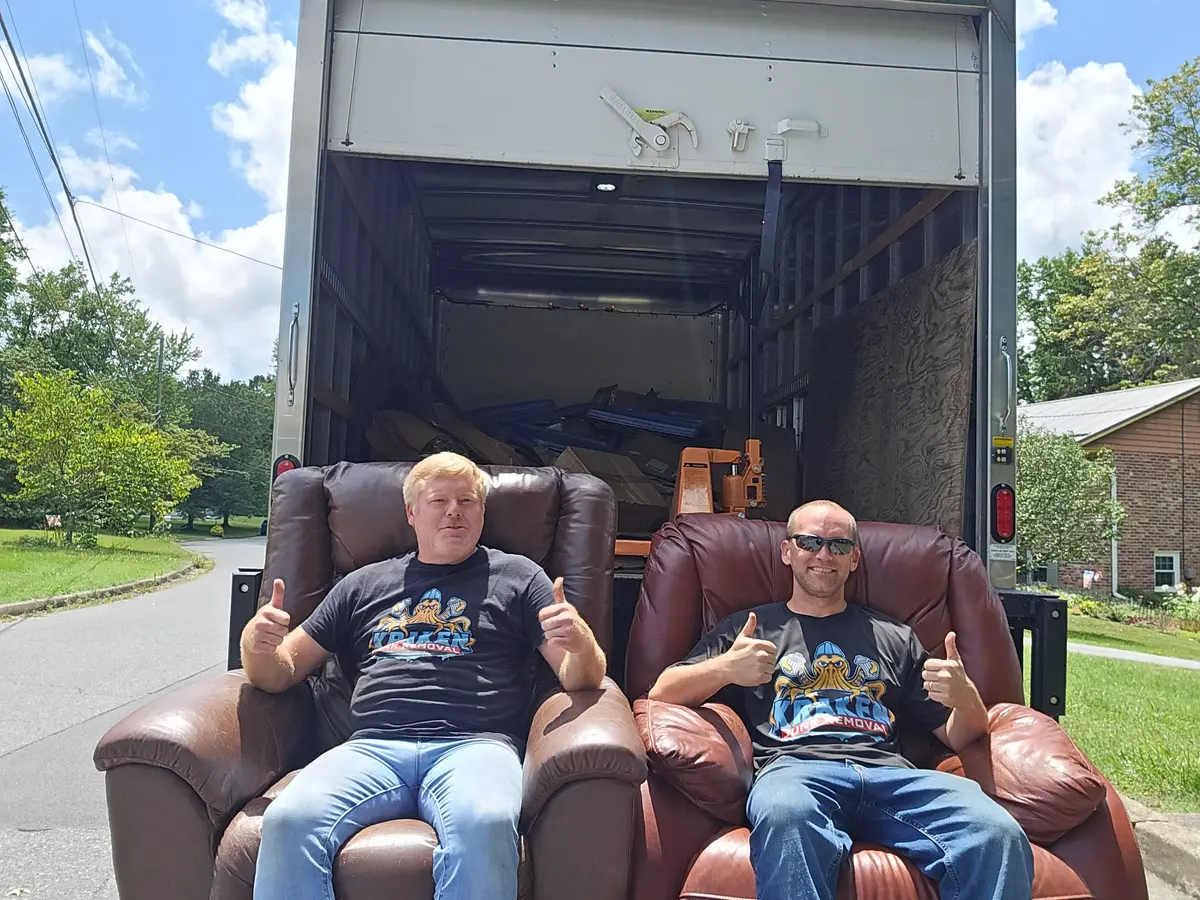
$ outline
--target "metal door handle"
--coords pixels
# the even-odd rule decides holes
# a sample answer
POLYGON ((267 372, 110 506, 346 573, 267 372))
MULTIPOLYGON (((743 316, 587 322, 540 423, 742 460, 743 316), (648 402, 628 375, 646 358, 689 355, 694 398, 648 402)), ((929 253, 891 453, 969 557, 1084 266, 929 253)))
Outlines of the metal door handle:
POLYGON ((298 378, 297 361, 299 322, 299 304, 295 303, 293 307, 293 314, 289 332, 288 363, 289 386, 288 401, 289 407, 295 404, 295 389, 298 378))
POLYGON ((1002 434, 1007 432, 1008 422, 1012 413, 1012 396, 1015 391, 1015 368, 1012 357, 1007 348, 1008 344, 1007 336, 1000 339, 1000 349, 1005 361, 1006 371, 1005 394, 1005 412, 1000 421, 1002 434))

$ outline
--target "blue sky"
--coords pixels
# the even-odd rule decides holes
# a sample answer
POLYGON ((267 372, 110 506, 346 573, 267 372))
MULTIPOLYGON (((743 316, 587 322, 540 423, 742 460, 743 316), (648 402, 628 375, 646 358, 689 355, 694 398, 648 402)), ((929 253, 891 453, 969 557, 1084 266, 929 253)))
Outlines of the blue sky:
MULTIPOLYGON (((124 70, 137 95, 126 100, 109 95, 100 97, 100 119, 106 132, 124 135, 139 145, 135 152, 109 149, 110 157, 134 167, 143 186, 162 185, 204 209, 203 228, 211 231, 251 223, 262 215, 263 201, 229 163, 230 141, 212 125, 211 105, 235 98, 240 71, 224 77, 207 63, 211 44, 220 34, 234 31, 211 0, 76 0, 83 30, 97 35, 124 70), (115 40, 125 45, 137 68, 114 45, 115 40)), ((26 55, 65 56, 71 66, 84 74, 84 51, 71 0, 40 0, 36 3, 18 3, 13 12, 26 55)), ((0 143, 0 176, 16 212, 24 222, 42 218, 48 211, 48 202, 33 176, 34 170, 10 114, 6 113, 0 143)), ((56 140, 77 146, 81 138, 98 125, 92 92, 83 88, 48 106, 49 127, 56 140)), ((298 2, 273 2, 269 10, 279 31, 294 41, 298 2)), ((100 60, 89 50, 93 78, 99 74, 100 60)), ((99 146, 89 146, 89 152, 101 152, 99 146)))
POLYGON ((1090 61, 1123 62, 1135 85, 1142 86, 1147 78, 1161 78, 1175 69, 1182 61, 1200 53, 1196 35, 1200 32, 1200 4, 1191 0, 1117 0, 1056 0, 1053 4, 1057 9, 1057 25, 1035 31, 1026 36, 1020 67, 1023 76, 1039 64, 1052 60, 1062 61, 1068 68, 1076 68, 1090 61))
MULTIPOLYGON (((18 32, 74 194, 275 265, 282 257, 282 220, 297 0, 2 0, 0 12, 18 32), (111 171, 101 148, 85 57, 99 91, 100 116, 107 137, 111 171), (84 34, 82 42, 75 16, 76 3, 84 34)), ((1134 92, 1148 78, 1162 77, 1199 49, 1200 5, 1193 0, 1141 0, 1135 16, 1126 0, 1018 0, 1019 27, 1023 33, 1019 102, 1021 253, 1034 256, 1075 243, 1083 230, 1110 223, 1113 213, 1098 208, 1094 200, 1134 167, 1129 140, 1120 130, 1134 92)), ((171 328, 188 328, 205 353, 202 363, 239 378, 266 370, 278 325, 278 269, 202 246, 87 206, 78 207, 99 270, 130 275, 153 314, 171 328)), ((24 238, 39 265, 59 265, 67 259, 67 248, 5 101, 0 110, 0 179, 24 238)), ((54 179, 45 151, 37 150, 44 173, 54 179)), ((52 194, 58 202, 61 188, 51 179, 52 194)), ((36 150, 38 137, 25 117, 36 150)))

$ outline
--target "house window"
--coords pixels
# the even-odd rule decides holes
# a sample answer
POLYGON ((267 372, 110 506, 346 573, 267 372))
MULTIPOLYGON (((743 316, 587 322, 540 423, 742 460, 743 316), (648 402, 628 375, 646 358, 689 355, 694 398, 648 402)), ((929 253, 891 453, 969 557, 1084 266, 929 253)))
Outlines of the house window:
POLYGON ((1180 552, 1156 552, 1154 558, 1154 585, 1156 589, 1163 588, 1173 588, 1179 581, 1180 552))

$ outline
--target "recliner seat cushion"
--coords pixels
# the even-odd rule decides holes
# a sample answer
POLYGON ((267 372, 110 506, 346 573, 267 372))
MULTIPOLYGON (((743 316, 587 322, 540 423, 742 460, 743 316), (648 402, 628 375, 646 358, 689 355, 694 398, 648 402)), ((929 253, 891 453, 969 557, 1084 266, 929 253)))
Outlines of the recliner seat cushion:
MULTIPOLYGON (((334 862, 334 889, 338 900, 430 900, 434 892, 432 868, 437 839, 435 829, 420 820, 406 819, 385 822, 362 830, 345 843, 334 862)), ((284 776, 259 797, 249 802, 234 818, 224 833, 217 851, 214 882, 211 900, 252 900, 254 875, 261 837, 262 817, 270 804, 298 773, 294 771, 284 776)), ((518 894, 521 899, 530 896, 532 875, 522 836, 518 894)))

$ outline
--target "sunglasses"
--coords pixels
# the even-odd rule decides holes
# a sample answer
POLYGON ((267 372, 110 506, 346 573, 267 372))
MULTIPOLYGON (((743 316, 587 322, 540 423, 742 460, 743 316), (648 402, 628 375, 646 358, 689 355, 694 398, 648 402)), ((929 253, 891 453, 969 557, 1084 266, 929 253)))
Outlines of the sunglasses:
POLYGON ((811 553, 818 553, 824 547, 828 546, 832 554, 839 556, 848 554, 855 548, 856 543, 853 539, 842 537, 826 538, 809 534, 793 534, 788 537, 796 547, 811 553))

